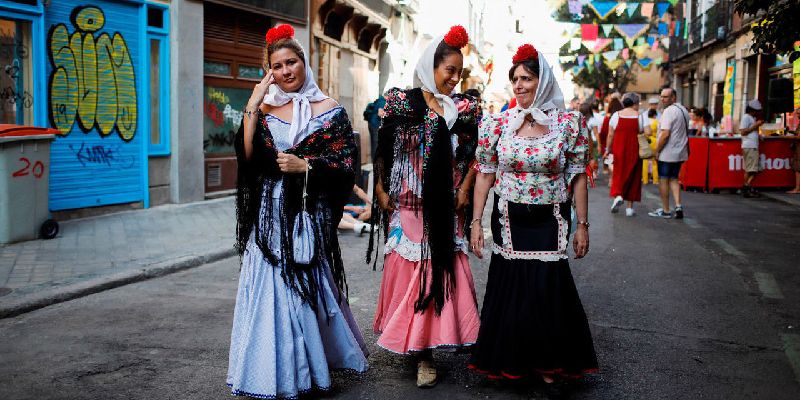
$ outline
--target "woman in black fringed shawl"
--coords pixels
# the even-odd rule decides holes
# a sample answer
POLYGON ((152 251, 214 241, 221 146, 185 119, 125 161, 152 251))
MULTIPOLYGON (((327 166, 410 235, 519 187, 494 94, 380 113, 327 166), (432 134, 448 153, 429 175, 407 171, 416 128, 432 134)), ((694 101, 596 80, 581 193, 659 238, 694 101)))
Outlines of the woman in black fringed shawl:
MULTIPOLYGON (((464 208, 467 204, 469 190, 474 180, 474 174, 469 173, 477 140, 477 119, 481 112, 476 100, 469 96, 451 94, 460 79, 463 57, 459 49, 468 43, 464 27, 456 26, 444 37, 433 41, 420 59, 415 72, 415 88, 408 90, 391 89, 386 94, 385 114, 379 133, 379 144, 375 163, 376 185, 373 215, 373 223, 382 225, 376 232, 385 234, 383 278, 374 323, 374 331, 381 334, 377 345, 395 353, 416 355, 418 363, 417 386, 430 387, 436 383, 436 370, 432 362, 432 348, 458 348, 471 345, 476 340, 479 323, 473 280, 466 252, 464 208)), ((375 249, 376 237, 371 237, 368 261, 375 249)))
POLYGON ((327 390, 331 385, 329 369, 349 369, 361 372, 367 370, 366 349, 343 294, 346 287, 336 228, 354 180, 355 146, 353 132, 345 110, 318 89, 302 47, 293 38, 293 29, 286 24, 268 31, 264 68, 268 75, 255 87, 235 142, 238 164, 237 219, 237 245, 242 261, 232 332, 227 381, 233 394, 262 398, 292 398, 313 390, 327 390), (303 208, 311 218, 304 219, 303 208), (275 88, 268 94, 268 87, 274 84, 275 88), (309 195, 303 200, 304 187, 309 195))

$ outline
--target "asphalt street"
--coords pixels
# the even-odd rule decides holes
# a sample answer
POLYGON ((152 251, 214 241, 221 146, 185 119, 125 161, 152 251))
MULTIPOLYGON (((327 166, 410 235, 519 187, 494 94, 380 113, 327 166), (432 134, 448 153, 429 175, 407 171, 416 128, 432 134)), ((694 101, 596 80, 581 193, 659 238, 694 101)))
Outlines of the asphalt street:
MULTIPOLYGON (((767 199, 744 199, 733 194, 685 194, 685 221, 648 218, 645 211, 656 206, 655 189, 649 185, 636 217, 608 213, 607 187, 590 191, 591 250, 587 258, 570 263, 592 330, 602 371, 570 387, 570 399, 797 399, 800 388, 800 278, 797 268, 800 257, 800 209, 767 199)), ((231 258, 187 271, 98 293, 0 321, 0 399, 223 399, 229 396, 225 381, 230 330, 238 273, 238 258, 231 258)), ((521 399, 542 397, 539 386, 530 382, 509 383, 489 381, 466 369, 467 354, 436 353, 442 381, 434 389, 422 390, 414 387, 415 369, 409 359, 378 349, 371 328, 381 273, 362 263, 367 240, 345 232, 341 240, 348 272, 351 305, 370 348, 370 371, 363 375, 334 373, 334 390, 323 397, 335 399, 521 399)), ((489 261, 471 258, 480 303, 483 295, 489 261)))

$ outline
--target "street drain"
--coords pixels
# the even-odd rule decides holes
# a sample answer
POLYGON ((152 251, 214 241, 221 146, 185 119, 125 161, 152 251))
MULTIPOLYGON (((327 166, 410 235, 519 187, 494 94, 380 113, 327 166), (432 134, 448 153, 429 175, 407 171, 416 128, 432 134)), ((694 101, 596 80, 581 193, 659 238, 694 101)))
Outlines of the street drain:
POLYGON ((12 292, 12 289, 4 287, 0 287, 0 297, 4 296, 12 292))

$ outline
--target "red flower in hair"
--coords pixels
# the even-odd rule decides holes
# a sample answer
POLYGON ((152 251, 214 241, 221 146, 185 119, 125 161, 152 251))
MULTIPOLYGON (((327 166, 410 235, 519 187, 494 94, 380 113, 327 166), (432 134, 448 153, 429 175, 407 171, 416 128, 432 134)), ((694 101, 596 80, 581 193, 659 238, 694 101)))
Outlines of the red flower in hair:
POLYGON ((266 41, 268 45, 282 39, 289 39, 293 38, 295 33, 294 29, 291 25, 287 24, 282 24, 268 30, 266 34, 266 41))
POLYGON ((468 35, 464 27, 460 25, 456 25, 451 27, 448 33, 444 37, 444 41, 448 46, 459 49, 467 45, 469 41, 468 35))
POLYGON ((515 64, 527 60, 538 60, 538 53, 536 49, 530 44, 522 44, 518 49, 516 53, 512 59, 512 63, 515 64))

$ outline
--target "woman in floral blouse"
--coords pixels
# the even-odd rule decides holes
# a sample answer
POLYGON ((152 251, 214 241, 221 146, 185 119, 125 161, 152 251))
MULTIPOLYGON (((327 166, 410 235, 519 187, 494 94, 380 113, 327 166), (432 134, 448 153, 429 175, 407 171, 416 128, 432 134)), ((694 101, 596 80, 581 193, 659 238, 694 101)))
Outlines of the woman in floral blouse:
POLYGON ((431 350, 469 346, 476 341, 479 325, 476 296, 467 253, 467 241, 464 236, 464 213, 475 174, 470 172, 477 140, 477 124, 481 111, 475 98, 452 93, 462 73, 463 57, 460 50, 468 41, 465 29, 456 25, 447 35, 432 42, 421 57, 415 71, 415 87, 408 90, 390 89, 386 94, 385 113, 379 133, 379 141, 375 167, 376 180, 374 204, 379 205, 373 212, 374 221, 383 228, 376 231, 385 233, 383 277, 374 322, 374 331, 380 335, 378 345, 394 353, 415 355, 418 363, 417 386, 429 387, 437 383, 431 350))
POLYGON ((590 143, 584 119, 577 114, 564 111, 563 96, 545 59, 527 43, 517 50, 509 75, 518 105, 500 114, 485 117, 481 123, 476 157, 478 173, 474 195, 471 246, 477 256, 482 257, 483 242, 482 215, 489 190, 493 187, 495 195, 491 218, 492 254, 479 336, 470 361, 470 367, 491 377, 513 379, 539 374, 547 384, 564 377, 574 377, 597 369, 597 361, 587 320, 569 268, 567 251, 571 203, 574 198, 578 222, 573 242, 576 259, 584 257, 589 249, 587 212, 588 196, 586 169, 590 143))

